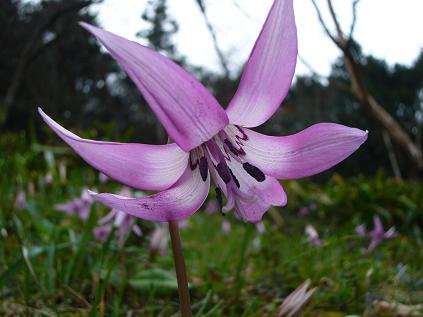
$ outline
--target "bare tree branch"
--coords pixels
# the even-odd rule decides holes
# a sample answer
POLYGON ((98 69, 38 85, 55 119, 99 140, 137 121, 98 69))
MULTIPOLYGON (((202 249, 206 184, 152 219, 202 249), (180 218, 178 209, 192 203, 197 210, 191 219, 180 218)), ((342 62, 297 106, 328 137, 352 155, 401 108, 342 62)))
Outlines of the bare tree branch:
POLYGON ((344 34, 341 27, 334 9, 332 2, 332 0, 327 0, 327 2, 329 10, 331 16, 337 32, 338 37, 338 41, 340 41, 342 45, 344 44, 345 40, 344 34))
POLYGON ((388 157, 396 180, 398 181, 402 181, 403 180, 401 172, 396 154, 389 135, 386 131, 387 130, 383 130, 382 133, 382 137, 386 148, 388 153, 388 157))
POLYGON ((324 76, 319 74, 308 62, 308 61, 299 54, 298 55, 298 60, 309 70, 312 75, 313 76, 322 79, 327 79, 324 76))
POLYGON ((352 22, 350 28, 350 30, 348 36, 348 41, 351 41, 355 28, 357 20, 357 7, 360 1, 361 0, 354 0, 352 4, 352 22))
POLYGON ((327 35, 333 42, 335 44, 341 49, 344 49, 342 48, 341 48, 339 43, 338 42, 338 41, 329 29, 325 21, 324 20, 322 15, 320 9, 315 0, 311 0, 312 3, 315 8, 319 21, 324 30, 327 35))
POLYGON ((57 21, 61 17, 71 12, 78 11, 92 3, 89 1, 79 1, 55 11, 45 20, 39 22, 41 22, 31 33, 31 35, 23 49, 17 66, 14 73, 11 78, 9 87, 6 91, 5 97, 1 105, 0 118, 0 125, 7 119, 9 109, 13 103, 22 81, 22 78, 26 70, 32 62, 44 49, 52 44, 51 42, 46 42, 34 52, 35 45, 46 29, 47 29, 57 21))
MULTIPOLYGON (((332 4, 332 0, 327 0, 331 17, 335 26, 337 33, 336 37, 330 32, 322 16, 319 8, 314 0, 311 0, 316 10, 320 22, 323 28, 332 41, 339 47, 343 54, 345 66, 350 78, 351 84, 351 90, 354 96, 369 113, 382 127, 388 133, 390 138, 406 153, 413 164, 419 171, 423 170, 423 154, 421 150, 412 140, 400 125, 376 100, 368 91, 364 83, 361 75, 360 66, 356 61, 341 28, 332 4)), ((354 0, 353 6, 357 6, 359 0, 354 0)))
POLYGON ((313 77, 314 77, 322 81, 324 80, 328 80, 330 84, 331 84, 337 87, 347 93, 351 95, 353 94, 351 88, 352 87, 350 87, 344 83, 338 80, 330 78, 329 79, 324 76, 320 74, 309 64, 307 60, 306 60, 300 55, 298 55, 298 58, 301 63, 309 70, 313 77))
POLYGON ((218 43, 217 36, 215 31, 209 19, 208 18, 205 5, 203 0, 196 0, 204 19, 208 30, 212 38, 213 44, 221 65, 224 71, 226 77, 230 77, 230 73, 229 69, 227 65, 226 59, 218 43))
POLYGON ((233 3, 236 8, 248 19, 255 22, 260 24, 260 26, 263 22, 257 19, 252 16, 242 8, 242 7, 238 2, 237 0, 233 0, 233 3))

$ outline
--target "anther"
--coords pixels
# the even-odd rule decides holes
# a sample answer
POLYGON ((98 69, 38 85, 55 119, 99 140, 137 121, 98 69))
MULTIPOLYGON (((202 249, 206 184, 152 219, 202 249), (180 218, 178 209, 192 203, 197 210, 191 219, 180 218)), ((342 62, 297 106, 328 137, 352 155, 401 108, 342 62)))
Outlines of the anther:
POLYGON ((225 165, 221 163, 218 163, 216 167, 216 169, 219 175, 223 181, 227 184, 230 182, 231 178, 230 172, 228 171, 228 167, 225 165))
POLYGON ((220 188, 219 187, 215 187, 216 198, 218 202, 220 209, 221 211, 223 207, 223 201, 222 192, 220 188))
POLYGON ((244 170, 251 176, 259 182, 263 182, 265 179, 265 175, 260 169, 253 165, 247 162, 246 161, 243 165, 244 170))
POLYGON ((208 172, 208 164, 207 160, 204 156, 202 157, 201 158, 199 164, 200 175, 201 175, 203 181, 205 182, 207 180, 208 172))
POLYGON ((230 173, 234 182, 238 188, 240 188, 240 184, 239 182, 233 173, 233 171, 229 168, 230 173))
POLYGON ((236 149, 232 143, 232 142, 227 139, 225 139, 224 142, 225 144, 234 155, 238 156, 239 154, 238 150, 236 149))

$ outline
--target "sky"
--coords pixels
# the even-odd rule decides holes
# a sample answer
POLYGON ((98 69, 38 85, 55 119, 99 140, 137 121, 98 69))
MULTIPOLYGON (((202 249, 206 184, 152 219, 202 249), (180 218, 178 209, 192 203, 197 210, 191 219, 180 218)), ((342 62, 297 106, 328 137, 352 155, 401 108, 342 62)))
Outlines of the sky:
MULTIPOLYGON (((410 65, 423 47, 423 0, 361 0, 358 6, 358 17, 354 35, 363 48, 364 52, 386 60, 391 65, 398 63, 410 65)), ((209 18, 216 31, 218 42, 229 63, 231 71, 235 73, 245 63, 273 1, 269 0, 204 0, 206 5, 209 18)), ((170 15, 179 23, 179 31, 173 38, 179 52, 186 57, 191 64, 202 66, 217 72, 221 71, 211 38, 195 0, 168 0, 170 15)), ((331 64, 339 54, 339 49, 328 39, 320 25, 310 0, 294 0, 294 5, 298 32, 299 54, 315 72, 324 76, 329 75, 331 64)), ((140 17, 146 6, 147 0, 105 0, 100 4, 92 6, 91 10, 98 13, 99 24, 108 30, 144 44, 143 39, 136 38, 135 34, 146 27, 146 23, 140 17)), ((352 17, 351 0, 333 0, 334 5, 344 30, 349 30, 352 17)), ((317 0, 329 25, 333 29, 329 18, 325 0, 317 0)), ((299 60, 297 65, 297 74, 310 74, 309 68, 299 60)))

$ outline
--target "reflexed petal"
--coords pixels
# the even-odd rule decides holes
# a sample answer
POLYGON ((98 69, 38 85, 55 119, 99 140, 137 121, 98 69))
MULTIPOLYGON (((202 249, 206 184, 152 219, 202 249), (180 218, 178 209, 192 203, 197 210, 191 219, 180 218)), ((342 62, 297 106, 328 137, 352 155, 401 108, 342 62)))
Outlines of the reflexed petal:
POLYGON ((81 25, 98 38, 138 87, 166 130, 170 138, 186 151, 190 150, 211 138, 229 123, 225 112, 214 98, 203 85, 179 66, 164 56, 135 42, 127 40, 114 34, 82 22, 81 25))
POLYGON ((115 209, 112 209, 110 212, 103 217, 98 220, 98 222, 100 225, 104 225, 109 222, 113 220, 114 219, 116 215, 119 211, 115 209))
POLYGON ((227 111, 228 116, 231 123, 247 127, 254 127, 259 125, 266 121, 277 109, 287 94, 290 87, 295 70, 297 55, 297 35, 292 0, 275 0, 267 19, 251 53, 249 60, 246 65, 237 91, 229 105, 227 111))
POLYGON ((50 118, 39 108, 39 112, 46 123, 70 146, 89 164, 103 173, 119 182, 135 188, 147 190, 162 190, 168 188, 174 184, 183 173, 188 163, 188 154, 181 150, 176 144, 158 145, 150 145, 130 143, 122 143, 95 141, 81 138, 62 127, 50 118))
POLYGON ((91 192, 94 198, 100 202, 110 207, 127 213, 133 216, 152 221, 175 221, 184 219, 191 215, 200 208, 207 196, 210 185, 210 176, 204 182, 197 167, 193 172, 188 166, 181 178, 170 188, 157 194, 140 198, 130 198, 113 194, 101 193, 99 194, 91 192))
POLYGON ((238 215, 242 219, 251 223, 257 223, 261 221, 263 216, 266 212, 266 211, 270 209, 271 205, 267 203, 262 200, 255 200, 251 202, 248 202, 240 200, 237 202, 237 206, 235 211, 238 215))
POLYGON ((104 242, 112 231, 112 226, 110 225, 104 225, 106 226, 101 226, 97 227, 93 230, 93 234, 95 238, 99 241, 104 242))
POLYGON ((367 253, 369 253, 375 249, 382 241, 382 239, 377 237, 373 237, 370 244, 369 245, 367 249, 367 253))
POLYGON ((138 236, 142 236, 142 231, 140 227, 136 224, 133 224, 132 230, 134 233, 135 234, 138 236))
POLYGON ((367 139, 367 132, 354 128, 332 123, 321 123, 312 126, 294 135, 278 137, 264 135, 248 129, 243 129, 248 137, 244 147, 246 154, 245 159, 249 162, 257 167, 265 173, 279 179, 294 179, 313 175, 328 169, 345 159, 358 149, 361 144, 367 139))
POLYGON ((382 235, 384 234, 384 230, 382 222, 379 216, 377 215, 375 215, 373 221, 374 219, 374 230, 373 235, 382 235))
POLYGON ((386 239, 391 239, 396 237, 397 235, 397 231, 396 233, 395 227, 391 227, 388 231, 384 233, 383 237, 386 239))

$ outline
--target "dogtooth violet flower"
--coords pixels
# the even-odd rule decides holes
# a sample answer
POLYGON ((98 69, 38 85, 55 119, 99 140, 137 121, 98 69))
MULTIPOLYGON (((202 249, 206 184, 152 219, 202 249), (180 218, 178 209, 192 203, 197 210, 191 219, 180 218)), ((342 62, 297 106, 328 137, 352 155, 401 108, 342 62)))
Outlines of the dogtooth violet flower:
POLYGON ((305 230, 305 232, 307 236, 307 241, 313 246, 319 246, 323 243, 322 242, 317 231, 313 226, 309 224, 310 225, 306 225, 305 230))
POLYGON ((245 221, 258 222, 271 206, 284 206, 287 202, 286 194, 277 179, 292 179, 310 176, 328 169, 351 155, 367 139, 367 132, 333 123, 316 124, 294 135, 277 137, 260 134, 250 129, 259 126, 272 116, 286 96, 294 74, 297 56, 297 37, 292 0, 275 0, 243 71, 239 87, 225 111, 202 84, 180 67, 164 56, 148 48, 86 23, 80 23, 101 42, 134 82, 166 130, 169 137, 175 143, 163 145, 103 142, 83 139, 68 131, 50 118, 40 109, 40 114, 48 125, 89 164, 116 181, 138 189, 159 192, 148 197, 133 198, 107 193, 91 193, 95 199, 109 206, 146 220, 159 221, 174 221, 184 219, 198 210, 206 199, 212 179, 223 211, 235 210, 236 214, 245 221), (223 205, 223 195, 227 201, 223 205))
POLYGON ((276 317, 293 317, 300 316, 306 306, 311 299, 312 295, 316 290, 316 288, 310 288, 310 280, 307 280, 300 285, 300 286, 287 296, 281 305, 277 313, 276 317))
POLYGON ((368 233, 364 223, 356 227, 356 232, 358 236, 363 237, 367 237, 371 238, 371 241, 365 252, 366 253, 370 253, 377 247, 381 244, 383 240, 394 239, 397 235, 397 233, 394 226, 385 231, 381 220, 379 216, 375 215, 373 219, 374 226, 374 230, 368 233))
POLYGON ((91 206, 94 201, 92 197, 89 193, 88 189, 83 188, 81 192, 80 197, 75 198, 70 201, 64 203, 56 204, 54 208, 69 215, 76 215, 83 220, 87 219, 91 210, 91 206))
MULTIPOLYGON (((131 231, 138 236, 141 236, 142 234, 141 228, 135 223, 135 218, 130 215, 126 213, 113 208, 109 213, 99 220, 99 226, 93 229, 93 233, 97 240, 104 242, 107 238, 110 233, 113 229, 113 227, 117 227, 116 235, 118 236, 119 244, 122 246, 124 243, 126 238, 131 231)), ((119 195, 129 195, 132 193, 128 187, 124 187, 120 190, 119 195)))

